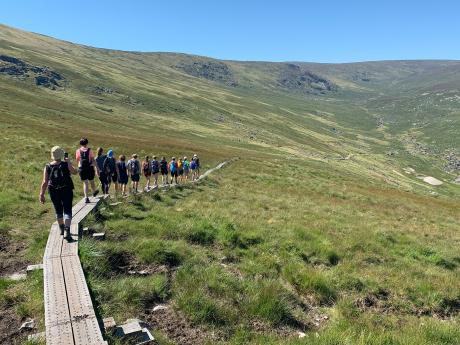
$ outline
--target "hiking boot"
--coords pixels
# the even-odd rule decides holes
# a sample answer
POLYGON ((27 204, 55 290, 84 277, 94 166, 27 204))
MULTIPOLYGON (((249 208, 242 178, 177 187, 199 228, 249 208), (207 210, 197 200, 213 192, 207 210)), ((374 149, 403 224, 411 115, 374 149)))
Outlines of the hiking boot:
POLYGON ((65 227, 64 224, 59 224, 60 231, 60 235, 63 236, 64 235, 64 231, 65 227))
POLYGON ((65 235, 66 236, 64 236, 67 241, 71 241, 72 239, 70 229, 70 227, 65 227, 64 229, 65 235))
POLYGON ((98 188, 97 190, 93 192, 93 197, 96 197, 98 195, 99 191, 98 188))
POLYGON ((85 203, 90 203, 90 199, 87 197, 86 196, 85 203))

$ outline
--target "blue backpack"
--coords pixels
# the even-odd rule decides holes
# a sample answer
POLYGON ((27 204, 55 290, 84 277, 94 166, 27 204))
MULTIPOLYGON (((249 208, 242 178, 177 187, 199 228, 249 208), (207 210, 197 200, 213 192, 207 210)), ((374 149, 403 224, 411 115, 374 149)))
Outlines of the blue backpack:
POLYGON ((177 172, 176 171, 177 163, 173 162, 171 162, 170 165, 170 171, 173 173, 177 172))

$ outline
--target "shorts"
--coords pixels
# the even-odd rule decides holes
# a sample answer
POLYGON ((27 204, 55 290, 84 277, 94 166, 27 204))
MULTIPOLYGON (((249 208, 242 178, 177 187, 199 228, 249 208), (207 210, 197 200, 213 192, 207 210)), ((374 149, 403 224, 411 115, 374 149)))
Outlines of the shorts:
POLYGON ((116 173, 115 173, 111 175, 112 176, 108 178, 108 182, 110 183, 110 179, 111 179, 113 183, 117 183, 118 179, 118 177, 116 173))
POLYGON ((144 173, 144 175, 147 179, 148 178, 151 176, 151 172, 147 172, 149 173, 144 173))
POLYGON ((134 182, 139 182, 140 178, 140 175, 138 174, 135 174, 131 175, 131 180, 134 182))
POLYGON ((174 171, 171 171, 171 177, 177 177, 178 175, 177 169, 176 171, 172 172, 174 171))
POLYGON ((168 171, 166 170, 161 170, 161 175, 168 175, 168 171))
POLYGON ((178 171, 179 176, 182 176, 184 174, 184 170, 183 169, 179 169, 179 173, 178 171))
POLYGON ((184 175, 188 175, 189 173, 189 169, 184 169, 184 175))
POLYGON ((118 183, 124 185, 126 185, 128 182, 128 176, 126 175, 122 176, 121 175, 118 179, 118 183))
POLYGON ((151 174, 155 174, 154 175, 159 173, 159 170, 155 170, 151 172, 153 173, 151 174))
POLYGON ((94 168, 92 165, 90 168, 86 169, 79 168, 79 175, 82 181, 88 180, 90 181, 94 180, 95 174, 94 168))

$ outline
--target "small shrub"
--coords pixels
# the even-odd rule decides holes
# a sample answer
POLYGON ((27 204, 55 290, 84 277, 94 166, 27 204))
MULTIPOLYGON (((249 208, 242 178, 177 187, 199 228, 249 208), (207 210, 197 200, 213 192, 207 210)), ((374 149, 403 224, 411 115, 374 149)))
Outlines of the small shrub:
POLYGON ((321 304, 330 304, 334 302, 337 296, 336 291, 331 282, 320 272, 298 265, 290 265, 285 268, 284 274, 287 280, 301 293, 313 294, 321 304))
POLYGON ((250 300, 248 304, 248 309, 250 314, 268 321, 274 325, 290 323, 293 319, 290 308, 289 297, 287 291, 280 286, 276 281, 267 281, 256 285, 255 288, 251 292, 250 300))
POLYGON ((197 230, 191 232, 186 235, 186 238, 189 243, 196 244, 205 245, 209 245, 213 244, 215 239, 215 235, 212 233, 208 231, 204 230, 197 230))
POLYGON ((192 322, 203 324, 209 324, 219 326, 226 325, 229 321, 228 317, 229 313, 224 308, 220 308, 214 301, 200 291, 191 291, 191 293, 186 293, 179 297, 178 302, 179 307, 185 312, 192 322))

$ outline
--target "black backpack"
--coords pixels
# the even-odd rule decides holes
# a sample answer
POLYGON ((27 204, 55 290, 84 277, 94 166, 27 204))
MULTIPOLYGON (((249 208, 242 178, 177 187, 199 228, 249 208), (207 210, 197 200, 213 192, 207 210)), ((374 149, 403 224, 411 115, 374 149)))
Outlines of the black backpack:
POLYGON ((90 158, 90 148, 89 148, 85 151, 84 151, 80 149, 80 159, 81 167, 83 170, 87 170, 90 169, 91 165, 90 158))
POLYGON ((153 173, 157 173, 159 170, 159 164, 157 160, 153 160, 151 163, 151 168, 153 173))
POLYGON ((58 189, 69 187, 69 174, 63 170, 66 170, 64 169, 62 161, 61 163, 53 165, 49 164, 46 166, 48 174, 48 186, 49 188, 58 189))
POLYGON ((113 158, 108 157, 104 160, 103 165, 103 172, 104 170, 107 175, 113 175, 115 172, 115 162, 113 158))

